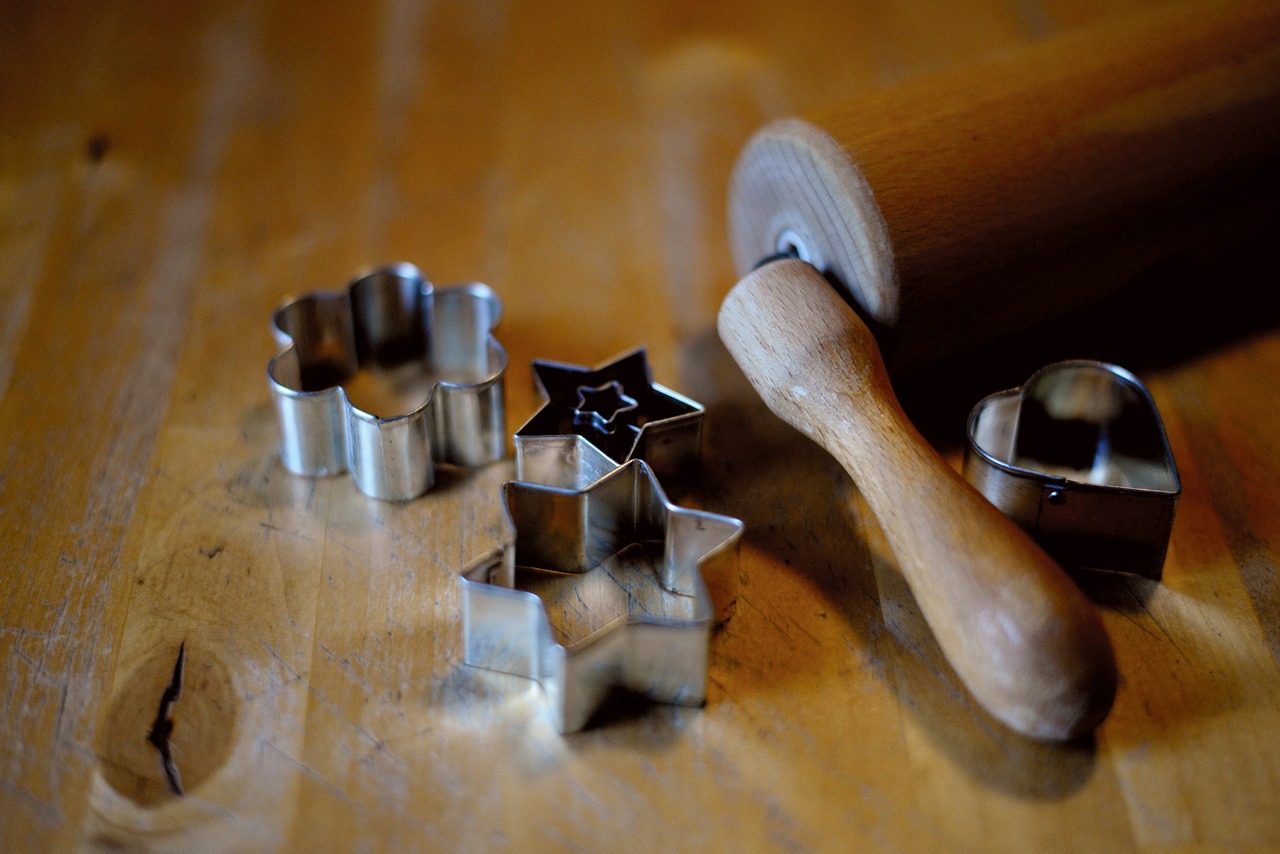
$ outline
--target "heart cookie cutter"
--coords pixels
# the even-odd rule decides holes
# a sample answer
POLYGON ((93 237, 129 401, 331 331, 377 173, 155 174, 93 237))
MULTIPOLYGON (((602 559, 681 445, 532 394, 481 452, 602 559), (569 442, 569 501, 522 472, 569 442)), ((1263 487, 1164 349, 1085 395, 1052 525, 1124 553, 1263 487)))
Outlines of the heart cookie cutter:
POLYGON ((434 484, 436 463, 475 467, 497 461, 506 454, 503 377, 508 355, 492 335, 501 315, 501 301, 487 285, 471 283, 437 290, 414 265, 399 263, 373 269, 354 279, 344 291, 309 293, 288 301, 273 313, 272 329, 282 349, 268 364, 268 378, 279 419, 283 465, 296 474, 318 476, 350 471, 361 491, 378 499, 407 500, 420 496, 434 484))
POLYGON ((1148 390, 1131 372, 1112 364, 1087 360, 1070 360, 1050 365, 1036 372, 1022 387, 991 395, 976 404, 968 419, 968 444, 964 465, 965 476, 984 496, 1031 534, 1063 566, 1127 572, 1159 580, 1162 573, 1181 484, 1160 415, 1148 390))
POLYGON ((742 522, 730 517, 677 507, 669 503, 652 469, 642 460, 632 460, 581 491, 516 481, 503 484, 506 534, 503 543, 462 570, 465 663, 533 679, 542 685, 558 731, 568 734, 584 727, 612 690, 619 687, 671 705, 700 705, 705 702, 709 637, 718 604, 726 604, 725 587, 734 584, 742 522))

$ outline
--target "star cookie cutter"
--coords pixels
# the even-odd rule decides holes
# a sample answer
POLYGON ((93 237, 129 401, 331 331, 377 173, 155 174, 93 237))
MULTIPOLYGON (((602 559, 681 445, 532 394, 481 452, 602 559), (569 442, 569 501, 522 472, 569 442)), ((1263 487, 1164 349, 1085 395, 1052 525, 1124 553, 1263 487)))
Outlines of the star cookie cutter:
POLYGON ((517 480, 571 489, 583 488, 631 459, 645 459, 665 484, 687 483, 695 472, 700 453, 704 409, 700 404, 652 381, 645 351, 641 347, 594 368, 541 360, 531 363, 545 404, 515 433, 517 480))
POLYGON ((1113 364, 1073 359, 1041 368, 1021 387, 988 396, 974 407, 969 418, 964 475, 983 495, 1033 536, 1063 566, 1110 570, 1160 580, 1181 487, 1178 472, 1159 413, 1146 387, 1131 373, 1113 364))
POLYGON ((569 734, 585 726, 612 690, 621 688, 663 703, 697 706, 705 703, 709 635, 727 587, 736 579, 738 543, 744 526, 738 519, 678 507, 669 503, 652 469, 644 461, 632 460, 581 491, 515 481, 503 485, 506 535, 502 544, 462 570, 465 662, 470 665, 529 678, 541 683, 558 731, 569 734))
POLYGON ((354 279, 344 291, 308 293, 287 302, 273 313, 272 330, 282 349, 270 362, 267 370, 282 437, 281 454, 285 467, 298 475, 321 476, 350 471, 360 491, 378 499, 407 500, 420 496, 434 484, 437 462, 476 468, 503 458, 506 448, 503 378, 508 355, 492 334, 501 316, 501 301, 487 285, 470 283, 437 290, 414 265, 401 263, 376 268, 354 279))

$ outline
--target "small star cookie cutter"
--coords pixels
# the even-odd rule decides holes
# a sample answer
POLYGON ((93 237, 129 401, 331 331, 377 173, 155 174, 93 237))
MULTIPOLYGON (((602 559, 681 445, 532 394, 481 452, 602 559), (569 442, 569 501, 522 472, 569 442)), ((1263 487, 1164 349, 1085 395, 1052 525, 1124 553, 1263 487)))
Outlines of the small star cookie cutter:
POLYGON ((690 481, 699 460, 704 409, 700 404, 652 381, 645 351, 641 347, 594 368, 536 359, 531 365, 545 404, 515 433, 517 480, 579 490, 631 459, 645 459, 664 483, 673 484, 690 481))
POLYGON ((506 448, 503 378, 508 355, 492 334, 501 317, 501 301, 487 285, 470 283, 437 290, 413 264, 400 263, 375 268, 354 279, 344 291, 314 292, 289 300, 272 314, 272 330, 282 349, 269 363, 267 372, 281 430, 283 464, 296 475, 321 476, 350 471, 360 491, 381 500, 407 500, 420 496, 434 484, 437 462, 476 468, 503 458, 506 448))
POLYGON ((470 665, 534 679, 542 685, 558 731, 569 734, 585 726, 612 690, 621 688, 663 703, 697 706, 705 703, 709 635, 728 586, 735 582, 741 520, 669 504, 651 467, 635 459, 580 491, 512 480, 503 486, 506 534, 502 544, 462 569, 465 662, 470 665))

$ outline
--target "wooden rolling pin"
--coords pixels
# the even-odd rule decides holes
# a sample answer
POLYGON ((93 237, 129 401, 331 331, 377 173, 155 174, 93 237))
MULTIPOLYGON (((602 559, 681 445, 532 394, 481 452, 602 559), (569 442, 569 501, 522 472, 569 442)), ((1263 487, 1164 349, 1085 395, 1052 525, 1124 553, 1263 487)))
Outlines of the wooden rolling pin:
POLYGON ((977 343, 1096 302, 1160 261, 1194 252, 1214 253, 1233 241, 1276 229, 1280 178, 1280 2, 1216 1, 1166 6, 1063 36, 978 66, 914 81, 803 120, 785 120, 764 128, 747 143, 732 177, 728 210, 731 247, 740 277, 775 252, 793 250, 847 290, 873 327, 892 373, 929 364, 977 343))
POLYGON ((897 367, 916 365, 1097 299, 1172 252, 1211 247, 1266 218, 1258 212, 1274 209, 1276 154, 1280 147, 1280 3, 1201 2, 1169 7, 1056 39, 990 64, 899 88, 811 119, 783 121, 761 130, 745 147, 731 182, 729 209, 732 248, 742 279, 725 300, 718 319, 721 338, 771 409, 832 453, 852 475, 883 527, 900 567, 948 660, 980 705, 1015 730, 1041 739, 1066 740, 1091 731, 1111 709, 1117 678, 1111 645, 1091 604, 1050 558, 951 469, 920 436, 897 405, 880 352, 887 349, 897 367), (877 328, 880 344, 829 283, 841 287, 877 328), (801 258, 749 269, 779 251, 801 258))

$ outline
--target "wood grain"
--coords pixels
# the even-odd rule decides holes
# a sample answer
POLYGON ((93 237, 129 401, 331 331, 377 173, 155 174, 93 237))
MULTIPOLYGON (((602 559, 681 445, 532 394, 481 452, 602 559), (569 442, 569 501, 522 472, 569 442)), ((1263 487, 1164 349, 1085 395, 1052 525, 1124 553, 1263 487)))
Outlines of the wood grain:
MULTIPOLYGON (((0 9, 0 807, 0 850, 606 850, 1266 850, 1280 845, 1280 639, 1276 484, 1280 476, 1280 335, 1215 266, 1211 288, 1235 309, 1212 334, 1133 331, 1185 485, 1162 584, 1112 577, 1091 583, 1122 677, 1113 710, 1091 742, 1048 746, 1011 734, 972 702, 937 646, 866 500, 835 461, 768 412, 715 337, 715 311, 734 280, 724 205, 731 166, 749 135, 766 122, 971 62, 1151 3, 970 0, 960 3, 715 3, 427 4, 395 0, 348 8, 279 0, 262 4, 4 4, 0 9), (533 413, 532 358, 593 364, 645 344, 658 381, 707 404, 702 487, 685 502, 745 519, 738 598, 712 640, 707 707, 623 706, 572 739, 557 736, 531 683, 463 666, 457 571, 500 538, 498 487, 513 465, 454 472, 422 500, 392 506, 365 499, 346 478, 305 481, 282 470, 266 378, 270 311, 290 292, 341 287, 355 269, 396 259, 418 263, 437 283, 484 280, 504 297, 509 429, 533 413), (173 749, 187 794, 171 795, 146 736, 184 640, 187 682, 173 710, 173 749)), ((953 427, 947 460, 973 399, 939 417, 953 427)), ((1211 305, 1190 297, 1172 305, 1202 322, 1211 305)), ((1052 337, 1064 356, 1096 355, 1052 337)), ((989 392, 1011 384, 982 373, 989 392)))

